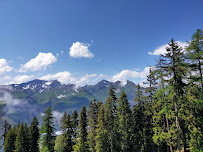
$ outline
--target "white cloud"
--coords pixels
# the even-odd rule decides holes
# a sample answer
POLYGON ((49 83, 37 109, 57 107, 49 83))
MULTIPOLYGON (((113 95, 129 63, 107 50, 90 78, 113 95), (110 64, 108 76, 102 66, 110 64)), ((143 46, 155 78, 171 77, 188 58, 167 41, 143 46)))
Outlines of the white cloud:
MULTIPOLYGON (((30 80, 35 76, 22 75, 18 75, 20 76, 16 76, 12 79, 14 80, 8 83, 9 84, 18 84, 29 81, 30 80)), ((10 79, 11 79, 11 78, 10 77, 10 79)))
POLYGON ((64 84, 71 83, 75 83, 76 81, 77 80, 73 77, 72 76, 70 72, 66 71, 62 72, 61 72, 54 74, 49 74, 44 76, 38 79, 45 80, 47 80, 48 81, 57 79, 58 81, 64 84))
POLYGON ((93 58, 94 56, 88 49, 89 45, 83 44, 85 43, 75 42, 77 43, 73 43, 73 44, 70 48, 69 54, 71 57, 78 58, 84 57, 85 58, 93 58))
POLYGON ((63 71, 65 72, 61 72, 54 74, 49 74, 44 76, 38 79, 49 81, 52 80, 56 80, 56 79, 63 84, 67 84, 69 83, 77 85, 75 86, 80 86, 85 84, 90 81, 90 79, 97 76, 96 74, 91 74, 89 75, 87 74, 79 78, 77 78, 73 77, 71 73, 67 71, 63 71))
POLYGON ((128 79, 131 78, 146 78, 146 77, 149 73, 149 71, 150 67, 146 67, 142 72, 140 72, 129 70, 124 70, 117 74, 113 76, 112 75, 111 81, 115 82, 117 81, 121 81, 123 86, 124 85, 126 84, 128 79))
POLYGON ((6 59, 1 58, 0 61, 0 75, 4 74, 13 70, 13 68, 9 66, 7 61, 6 60, 6 59))
POLYGON ((64 54, 64 51, 61 51, 61 54, 64 54))
POLYGON ((53 111, 52 114, 53 112, 54 122, 57 124, 59 124, 61 119, 63 115, 64 114, 57 111, 53 111))
POLYGON ((81 80, 76 81, 76 85, 78 86, 83 85, 86 83, 87 85, 87 81, 88 83, 90 79, 97 76, 98 75, 94 74, 89 75, 88 74, 84 75, 84 76, 79 79, 81 80))
POLYGON ((16 107, 22 107, 20 108, 22 112, 22 108, 24 108, 27 103, 26 101, 13 98, 11 94, 7 92, 0 92, 3 93, 3 96, 0 97, 0 101, 2 101, 6 103, 6 109, 5 107, 6 113, 6 114, 10 114, 15 112, 19 109, 16 107))
MULTIPOLYGON (((168 45, 169 44, 165 44, 161 46, 160 46, 157 48, 152 52, 148 52, 149 55, 158 55, 163 54, 163 56, 166 52, 166 48, 168 45)), ((188 44, 185 42, 177 41, 180 46, 184 49, 188 44)))
POLYGON ((57 60, 57 58, 51 53, 42 53, 40 52, 37 56, 29 61, 24 65, 20 68, 19 72, 34 71, 45 70, 47 67, 48 66, 56 62, 57 60))

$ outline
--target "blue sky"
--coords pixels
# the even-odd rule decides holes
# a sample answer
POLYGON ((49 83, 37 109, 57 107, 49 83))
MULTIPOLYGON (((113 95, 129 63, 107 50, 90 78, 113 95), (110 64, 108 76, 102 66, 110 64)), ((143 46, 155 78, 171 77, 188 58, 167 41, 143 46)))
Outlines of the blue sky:
POLYGON ((154 65, 158 54, 162 53, 167 43, 173 38, 180 43, 184 47, 186 40, 190 40, 191 36, 198 28, 203 29, 203 0, 186 0, 182 1, 172 0, 152 0, 127 0, 104 0, 100 1, 90 0, 37 0, 33 1, 21 0, 16 1, 6 0, 0 0, 0 84, 17 83, 25 82, 37 78, 46 80, 57 79, 64 83, 74 83, 78 85, 93 84, 104 78, 111 81, 122 80, 125 84, 125 80, 129 79, 138 84, 145 79, 148 72, 148 67, 154 65))

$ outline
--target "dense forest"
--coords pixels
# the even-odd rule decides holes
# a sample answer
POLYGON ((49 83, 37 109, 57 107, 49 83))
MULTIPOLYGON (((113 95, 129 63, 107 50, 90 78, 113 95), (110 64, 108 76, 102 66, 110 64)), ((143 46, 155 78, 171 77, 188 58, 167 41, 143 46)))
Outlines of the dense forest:
POLYGON ((56 136, 53 120, 52 108, 50 106, 44 113, 43 118, 43 124, 40 129, 36 116, 29 127, 26 123, 20 123, 14 126, 9 125, 5 120, 4 131, 4 152, 55 152, 122 152, 179 152, 184 151, 199 152, 203 151, 203 70, 203 31, 199 29, 193 34, 186 48, 180 47, 178 43, 172 39, 166 48, 166 54, 160 56, 155 65, 151 67, 147 80, 144 84, 144 93, 142 87, 138 84, 136 93, 135 91, 134 105, 130 106, 127 96, 123 90, 119 98, 116 97, 114 86, 111 86, 108 97, 105 103, 94 100, 90 102, 89 107, 83 107, 78 115, 77 110, 70 114, 64 113, 61 122, 61 135, 56 136))

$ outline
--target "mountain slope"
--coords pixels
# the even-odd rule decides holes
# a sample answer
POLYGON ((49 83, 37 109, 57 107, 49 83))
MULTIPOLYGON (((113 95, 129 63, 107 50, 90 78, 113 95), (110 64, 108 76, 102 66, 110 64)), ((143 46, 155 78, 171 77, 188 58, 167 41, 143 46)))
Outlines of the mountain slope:
POLYGON ((115 91, 118 98, 120 94, 123 89, 127 94, 130 102, 132 105, 136 90, 136 86, 132 81, 127 81, 126 85, 122 86, 120 81, 114 82, 110 82, 106 80, 103 80, 94 85, 87 85, 83 87, 78 87, 73 84, 61 84, 58 80, 48 81, 38 80, 34 80, 26 83, 0 86, 0 101, 7 103, 5 109, 7 113, 7 117, 9 118, 10 122, 17 123, 20 121, 27 121, 29 124, 33 117, 33 116, 37 116, 40 118, 42 114, 47 107, 51 105, 54 111, 57 116, 55 117, 60 117, 61 113, 65 111, 71 114, 74 109, 79 110, 83 105, 88 106, 90 101, 94 99, 100 100, 105 102, 108 96, 108 92, 112 84, 116 88, 115 91))

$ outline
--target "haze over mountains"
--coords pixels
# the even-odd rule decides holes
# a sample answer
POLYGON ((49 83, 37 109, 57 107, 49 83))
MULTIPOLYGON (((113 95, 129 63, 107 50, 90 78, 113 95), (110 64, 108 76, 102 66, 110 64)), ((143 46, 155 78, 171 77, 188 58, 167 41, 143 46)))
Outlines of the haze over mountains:
POLYGON ((103 80, 94 85, 88 85, 81 87, 79 87, 73 84, 62 84, 57 80, 48 81, 40 80, 36 79, 28 82, 20 84, 4 85, 0 86, 0 101, 6 103, 5 109, 6 111, 6 115, 11 123, 18 123, 18 121, 27 121, 29 124, 33 117, 34 116, 41 117, 44 111, 47 107, 51 105, 53 110, 54 115, 59 122, 61 115, 64 111, 71 113, 75 110, 80 110, 83 105, 88 106, 90 101, 94 99, 103 101, 104 103, 107 98, 109 90, 112 84, 116 88, 115 91, 118 98, 122 90, 126 92, 131 105, 133 104, 133 99, 135 98, 136 86, 133 82, 127 81, 126 85, 122 85, 121 81, 114 82, 110 82, 106 80, 103 80))

